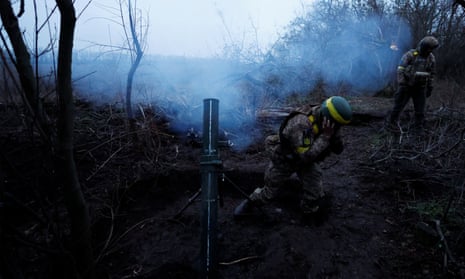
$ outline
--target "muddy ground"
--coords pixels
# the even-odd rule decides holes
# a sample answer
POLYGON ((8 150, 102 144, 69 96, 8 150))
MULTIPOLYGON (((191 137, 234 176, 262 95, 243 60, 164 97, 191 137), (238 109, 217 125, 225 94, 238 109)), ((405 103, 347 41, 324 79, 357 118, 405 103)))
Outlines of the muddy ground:
MULTIPOLYGON (((321 222, 311 223, 303 221, 297 207, 299 183, 290 179, 279 200, 262 208, 249 217, 239 220, 233 218, 233 209, 244 198, 240 191, 248 193, 263 183, 263 172, 268 160, 262 145, 259 141, 241 153, 222 146, 220 153, 222 164, 219 185, 221 197, 217 220, 218 235, 217 240, 218 278, 461 278, 463 271, 463 220, 452 223, 446 219, 418 213, 419 203, 437 205, 439 201, 449 201, 450 188, 435 181, 430 182, 412 177, 398 169, 397 176, 374 162, 382 144, 390 136, 380 131, 386 106, 374 113, 353 104, 358 113, 353 124, 342 128, 345 150, 341 155, 332 155, 322 163, 324 181, 332 197, 332 205, 326 219, 321 222), (441 220, 443 240, 431 220, 441 220)), ((200 165, 201 148, 177 134, 172 134, 159 121, 155 121, 138 140, 138 145, 129 145, 126 137, 119 137, 111 127, 125 125, 119 115, 85 107, 86 113, 78 114, 76 160, 86 198, 89 203, 93 225, 95 255, 99 278, 198 278, 200 265, 202 198, 195 196, 201 186, 200 165), (91 118, 92 124, 86 124, 85 117, 91 118), (108 123, 105 127, 98 123, 108 123)), ((50 185, 54 183, 47 175, 50 169, 39 161, 41 152, 35 147, 13 145, 18 141, 2 132, 3 162, 10 165, 4 172, 5 180, 3 187, 27 208, 49 217, 57 227, 51 228, 37 223, 29 212, 19 211, 18 206, 1 208, 4 224, 3 241, 8 241, 9 253, 18 259, 13 261, 3 254, 2 265, 5 274, 6 266, 21 266, 23 278, 64 278, 65 271, 57 267, 56 254, 48 253, 48 249, 66 251, 66 237, 67 231, 66 214, 60 205, 61 198, 50 185), (30 193, 32 186, 36 187, 36 196, 30 193), (26 176, 19 180, 18 172, 26 176)), ((461 205, 461 198, 454 197, 452 207, 461 205)), ((276 128, 275 124, 267 127, 267 132, 276 128)))

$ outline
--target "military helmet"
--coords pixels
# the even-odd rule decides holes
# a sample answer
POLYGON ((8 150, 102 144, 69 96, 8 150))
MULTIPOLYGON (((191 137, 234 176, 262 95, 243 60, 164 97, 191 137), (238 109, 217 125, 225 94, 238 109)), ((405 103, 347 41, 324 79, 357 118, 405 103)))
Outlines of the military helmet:
POLYGON ((419 49, 421 52, 428 51, 430 52, 437 48, 439 46, 439 42, 438 41, 435 37, 431 36, 425 36, 419 43, 419 49))
POLYGON ((346 99, 342 97, 338 96, 332 96, 324 101, 321 106, 321 111, 322 115, 340 124, 347 124, 351 122, 352 116, 352 110, 350 105, 346 99))

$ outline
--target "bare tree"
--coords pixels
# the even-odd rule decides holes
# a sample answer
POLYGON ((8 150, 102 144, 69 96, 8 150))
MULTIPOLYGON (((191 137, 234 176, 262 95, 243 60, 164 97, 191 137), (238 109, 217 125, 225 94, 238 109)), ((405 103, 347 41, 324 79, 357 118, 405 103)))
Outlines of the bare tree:
POLYGON ((81 190, 73 154, 73 134, 74 110, 71 75, 73 42, 76 19, 74 5, 72 0, 56 0, 57 5, 61 13, 57 76, 57 92, 59 103, 58 132, 57 165, 58 171, 64 192, 65 202, 71 221, 71 231, 74 247, 74 254, 77 265, 78 271, 82 278, 93 278, 93 255, 91 241, 91 230, 89 214, 86 203, 81 190))
POLYGON ((128 0, 127 4, 128 20, 128 26, 125 22, 123 3, 123 0, 119 0, 121 17, 123 27, 131 56, 132 63, 127 77, 126 90, 126 111, 131 131, 134 129, 134 114, 132 108, 132 89, 134 76, 143 56, 143 46, 148 28, 148 26, 144 26, 142 18, 136 14, 140 12, 137 8, 137 0, 135 3, 133 8, 132 1, 128 0))
MULTIPOLYGON (((38 89, 36 86, 34 72, 30 60, 30 55, 21 33, 17 17, 14 13, 10 0, 0 0, 0 16, 11 43, 14 53, 14 57, 10 54, 15 66, 22 87, 23 99, 33 122, 38 123, 36 125, 45 141, 51 143, 53 139, 52 131, 48 123, 48 118, 43 110, 41 99, 39 98, 38 89)), ((21 9, 20 14, 22 14, 24 2, 21 2, 21 9)))
POLYGON ((436 51, 438 55, 438 73, 440 77, 449 77, 462 79, 463 74, 465 71, 465 55, 463 55, 463 48, 465 45, 465 35, 464 31, 465 25, 465 9, 459 9, 458 5, 464 1, 440 1, 410 0, 406 1, 394 0, 394 9, 397 14, 407 20, 412 30, 413 38, 413 42, 417 42, 426 35, 434 35, 438 37, 441 47, 436 51))
MULTIPOLYGON (((91 242, 90 219, 86 203, 81 190, 73 155, 73 132, 74 112, 71 75, 72 56, 74 33, 76 18, 73 0, 55 0, 61 14, 57 77, 56 89, 59 103, 59 108, 56 133, 48 122, 45 114, 42 109, 37 79, 32 67, 28 50, 19 27, 17 16, 14 14, 10 0, 0 0, 0 12, 1 18, 9 37, 14 53, 10 53, 10 57, 16 69, 25 98, 24 103, 29 109, 33 118, 39 125, 37 125, 49 147, 54 159, 56 172, 64 192, 65 204, 70 217, 72 241, 74 245, 73 258, 71 262, 76 263, 76 270, 82 278, 93 278, 93 256, 91 242)), ((24 3, 21 1, 20 14, 24 12, 24 3)))
MULTIPOLYGON (((329 91, 339 92, 345 90, 347 84, 352 91, 360 91, 355 87, 373 82, 379 90, 378 95, 392 92, 395 79, 395 66, 403 52, 412 47, 426 35, 433 35, 438 37, 441 47, 436 50, 437 58, 438 78, 450 78, 461 80, 465 71, 463 49, 465 45, 465 11, 451 1, 401 0, 388 1, 384 0, 354 0, 350 1, 334 0, 317 0, 312 5, 312 9, 289 24, 285 34, 274 45, 269 54, 270 66, 275 68, 279 78, 289 84, 305 85, 306 81, 311 89, 320 75, 326 84, 336 84, 335 88, 325 88, 329 91)), ((369 87, 367 93, 371 92, 373 87, 369 87)))

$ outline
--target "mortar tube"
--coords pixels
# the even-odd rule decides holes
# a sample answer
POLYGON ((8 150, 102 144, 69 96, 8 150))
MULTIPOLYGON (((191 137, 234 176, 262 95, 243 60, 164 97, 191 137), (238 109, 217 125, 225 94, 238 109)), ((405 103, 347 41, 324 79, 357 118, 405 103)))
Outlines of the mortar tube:
POLYGON ((200 160, 202 185, 201 188, 202 197, 201 238, 201 251, 200 258, 201 278, 218 278, 217 240, 217 226, 218 204, 218 173, 222 164, 219 158, 218 147, 218 107, 219 101, 216 99, 204 99, 204 106, 203 131, 203 153, 200 160))

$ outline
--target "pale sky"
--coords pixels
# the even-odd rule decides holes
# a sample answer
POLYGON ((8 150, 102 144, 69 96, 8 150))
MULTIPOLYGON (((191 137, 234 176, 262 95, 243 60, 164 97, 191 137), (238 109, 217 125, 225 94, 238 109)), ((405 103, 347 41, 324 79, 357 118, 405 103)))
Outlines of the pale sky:
MULTIPOLYGON (((149 19, 149 24, 146 53, 167 55, 198 56, 203 57, 218 54, 225 43, 259 44, 260 48, 266 50, 284 31, 284 27, 295 17, 304 13, 306 8, 312 0, 137 0, 137 7, 142 10, 142 16, 149 19)), ((121 20, 114 14, 118 13, 118 0, 92 0, 86 10, 82 12, 77 24, 75 38, 75 49, 87 47, 90 43, 121 45, 122 37, 122 28, 113 22, 121 20)), ((34 19, 32 3, 26 1, 26 12, 20 20, 21 27, 27 31, 33 30, 34 19)), ((45 5, 40 3, 47 3, 48 11, 54 7, 55 0, 37 1, 39 10, 45 10, 45 5)), ((76 13, 80 14, 84 6, 88 4, 90 0, 75 0, 76 13)), ((43 37, 48 34, 48 30, 42 30, 43 37)))

